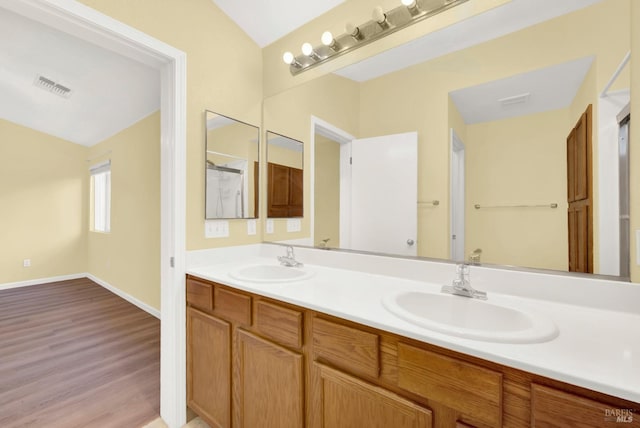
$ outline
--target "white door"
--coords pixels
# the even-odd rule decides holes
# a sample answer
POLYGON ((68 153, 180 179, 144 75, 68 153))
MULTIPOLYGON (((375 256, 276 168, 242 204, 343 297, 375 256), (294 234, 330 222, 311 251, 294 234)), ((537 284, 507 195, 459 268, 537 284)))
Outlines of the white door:
POLYGON ((465 232, 464 228, 465 218, 465 158, 464 144, 458 137, 455 132, 451 128, 451 175, 450 179, 451 183, 451 252, 450 256, 453 261, 465 261, 464 249, 465 245, 465 232))
POLYGON ((351 191, 351 227, 349 248, 366 251, 390 253, 402 255, 417 255, 417 132, 412 132, 364 139, 352 140, 351 191))

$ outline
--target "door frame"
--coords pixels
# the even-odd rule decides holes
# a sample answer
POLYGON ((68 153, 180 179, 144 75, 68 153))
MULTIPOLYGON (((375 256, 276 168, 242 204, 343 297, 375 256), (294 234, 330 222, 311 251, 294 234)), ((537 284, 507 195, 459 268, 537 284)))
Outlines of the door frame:
POLYGON ((350 248, 351 199, 351 170, 350 166, 351 148, 351 141, 356 138, 347 132, 313 115, 311 117, 311 130, 309 150, 310 154, 309 170, 310 182, 309 192, 310 196, 310 246, 315 246, 315 137, 316 133, 332 140, 340 144, 340 244, 341 248, 350 248))
POLYGON ((85 5, 72 0, 0 0, 0 7, 17 13, 130 58, 143 62, 160 72, 161 116, 161 175, 160 180, 161 204, 161 285, 161 322, 160 415, 170 428, 181 427, 186 421, 186 366, 185 291, 186 179, 186 54, 181 51, 134 28, 124 24, 85 5))
POLYGON ((456 261, 456 253, 459 251, 463 259, 458 261, 464 261, 465 237, 465 172, 464 168, 465 164, 465 145, 453 128, 450 128, 450 198, 451 202, 449 235, 450 249, 450 258, 456 261), (461 196, 462 206, 460 206, 459 197, 460 192, 461 196), (452 239, 455 231, 456 239, 452 239))

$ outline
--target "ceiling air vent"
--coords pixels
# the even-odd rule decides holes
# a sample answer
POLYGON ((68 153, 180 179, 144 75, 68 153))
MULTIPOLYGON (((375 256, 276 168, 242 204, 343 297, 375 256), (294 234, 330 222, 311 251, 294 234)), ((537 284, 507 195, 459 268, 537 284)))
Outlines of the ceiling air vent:
POLYGON ((34 81, 34 85, 40 88, 62 97, 65 98, 69 98, 73 91, 69 88, 39 74, 34 81))
POLYGON ((527 103, 531 94, 529 93, 524 93, 517 95, 513 96, 499 99, 498 102, 504 107, 509 107, 514 105, 523 104, 527 103))

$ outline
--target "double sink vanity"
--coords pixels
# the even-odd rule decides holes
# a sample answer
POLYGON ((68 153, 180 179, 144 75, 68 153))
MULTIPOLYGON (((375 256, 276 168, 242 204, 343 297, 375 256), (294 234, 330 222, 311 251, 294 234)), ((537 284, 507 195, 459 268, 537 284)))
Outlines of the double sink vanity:
POLYGON ((556 426, 563 427, 640 426, 640 346, 631 329, 640 324, 637 306, 639 291, 627 283, 475 266, 457 267, 452 263, 296 247, 295 254, 284 245, 260 244, 190 252, 187 259, 187 391, 189 407, 214 427, 498 427, 556 426), (486 300, 452 294, 452 288, 486 292, 486 300))

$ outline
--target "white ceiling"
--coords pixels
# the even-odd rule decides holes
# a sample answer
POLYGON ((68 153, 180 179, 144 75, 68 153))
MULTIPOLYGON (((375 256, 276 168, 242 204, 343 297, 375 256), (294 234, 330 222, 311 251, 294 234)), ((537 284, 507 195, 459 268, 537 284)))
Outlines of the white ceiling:
POLYGON ((263 0, 248 2, 233 0, 213 0, 213 2, 244 30, 261 48, 266 46, 322 14, 344 2, 346 0, 263 0))
POLYGON ((569 106, 573 100, 587 73, 593 62, 594 57, 590 56, 556 65, 475 86, 454 91, 450 95, 466 124, 470 124, 498 120, 565 108, 569 106), (509 98, 528 93, 528 98, 526 102, 509 105, 504 105, 499 101, 504 98, 509 98))
POLYGON ((16 14, 0 7, 0 118, 79 144, 90 146, 106 139, 159 109, 160 105, 160 77, 158 71, 148 66, 16 14), (73 90, 68 100, 35 86, 34 81, 37 75, 42 75, 73 90))

